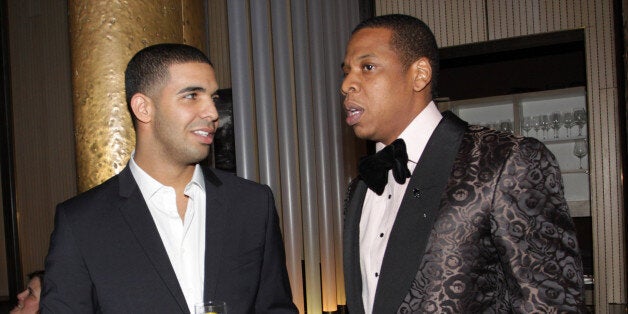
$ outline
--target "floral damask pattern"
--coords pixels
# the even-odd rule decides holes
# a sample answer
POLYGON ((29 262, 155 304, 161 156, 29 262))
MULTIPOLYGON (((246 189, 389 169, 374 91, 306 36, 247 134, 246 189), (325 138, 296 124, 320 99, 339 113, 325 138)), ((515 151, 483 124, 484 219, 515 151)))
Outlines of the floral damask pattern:
POLYGON ((583 296, 582 266, 573 224, 562 191, 562 181, 556 160, 543 144, 534 139, 518 137, 472 125, 466 132, 458 154, 418 272, 398 313, 574 313, 582 312, 583 296))

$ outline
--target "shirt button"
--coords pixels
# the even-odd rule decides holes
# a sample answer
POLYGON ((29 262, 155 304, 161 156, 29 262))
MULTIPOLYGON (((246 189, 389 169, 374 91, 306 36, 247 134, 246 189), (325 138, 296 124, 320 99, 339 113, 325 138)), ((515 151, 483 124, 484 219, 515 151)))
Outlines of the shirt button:
POLYGON ((391 199, 391 194, 389 194, 388 197, 388 199, 391 199))
POLYGON ((384 235, 384 233, 380 233, 379 237, 382 238, 384 235))
POLYGON ((375 277, 378 277, 379 275, 379 273, 377 271, 375 274, 375 277))

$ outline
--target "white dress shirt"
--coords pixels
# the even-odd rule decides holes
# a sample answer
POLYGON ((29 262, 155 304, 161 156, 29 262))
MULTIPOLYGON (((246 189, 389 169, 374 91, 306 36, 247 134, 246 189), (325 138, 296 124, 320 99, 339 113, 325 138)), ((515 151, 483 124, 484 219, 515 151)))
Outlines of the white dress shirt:
MULTIPOLYGON (((392 171, 388 171, 388 182, 381 196, 369 189, 366 194, 360 221, 360 242, 359 246, 362 283, 362 297, 366 313, 372 313, 376 289, 378 284, 379 274, 390 233, 410 178, 406 180, 404 184, 399 184, 393 179, 392 171)), ((412 173, 430 137, 442 118, 441 114, 434 103, 430 101, 430 104, 420 112, 406 128, 399 137, 405 141, 408 157, 408 168, 412 173)), ((380 151, 386 146, 382 143, 376 143, 376 151, 380 151)))
POLYGON ((192 178, 185 188, 184 193, 188 198, 187 207, 183 222, 178 214, 175 191, 173 187, 163 185, 149 175, 136 164, 133 153, 128 165, 138 185, 155 223, 191 313, 195 313, 194 304, 203 302, 204 282, 204 271, 206 199, 204 179, 201 167, 197 164, 192 178))

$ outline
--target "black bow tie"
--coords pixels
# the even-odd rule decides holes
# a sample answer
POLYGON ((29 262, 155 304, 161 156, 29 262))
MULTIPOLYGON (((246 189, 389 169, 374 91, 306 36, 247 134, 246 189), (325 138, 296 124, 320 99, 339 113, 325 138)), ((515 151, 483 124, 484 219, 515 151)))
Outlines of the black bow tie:
POLYGON ((397 139, 392 143, 373 155, 368 156, 361 158, 359 165, 359 172, 362 178, 370 189, 380 195, 382 194, 387 183, 388 177, 388 170, 392 169, 394 180, 400 184, 405 183, 406 178, 411 176, 410 172, 407 166, 408 158, 405 143, 402 139, 397 139))

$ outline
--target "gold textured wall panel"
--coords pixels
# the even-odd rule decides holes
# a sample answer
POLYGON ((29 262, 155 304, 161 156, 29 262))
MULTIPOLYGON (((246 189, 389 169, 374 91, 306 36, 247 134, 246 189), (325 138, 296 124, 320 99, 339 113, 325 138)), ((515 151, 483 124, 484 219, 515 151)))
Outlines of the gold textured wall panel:
POLYGON ((208 53, 207 48, 207 29, 205 21, 206 12, 205 3, 207 1, 199 0, 182 0, 182 16, 183 38, 183 43, 193 46, 198 48, 206 54, 208 53))
POLYGON ((203 49, 205 23, 202 22, 203 2, 198 0, 191 1, 171 0, 101 1, 69 0, 69 12, 72 61, 72 76, 74 91, 74 104, 78 182, 79 190, 83 191, 97 185, 122 170, 126 164, 134 147, 134 134, 125 99, 124 86, 124 71, 129 60, 140 49, 153 44, 165 42, 187 42, 203 49))
POLYGON ((467 1, 441 0, 410 1, 404 0, 376 0, 376 14, 402 13, 412 15, 422 19, 431 27, 441 47, 459 45, 520 36, 574 29, 584 29, 585 35, 588 110, 589 114, 591 177, 590 181, 594 250, 595 300, 597 312, 606 313, 608 303, 626 303, 628 290, 626 280, 626 243, 624 206, 622 193, 620 135, 624 131, 620 128, 619 103, 617 85, 616 47, 613 37, 613 0, 471 0, 467 1))

